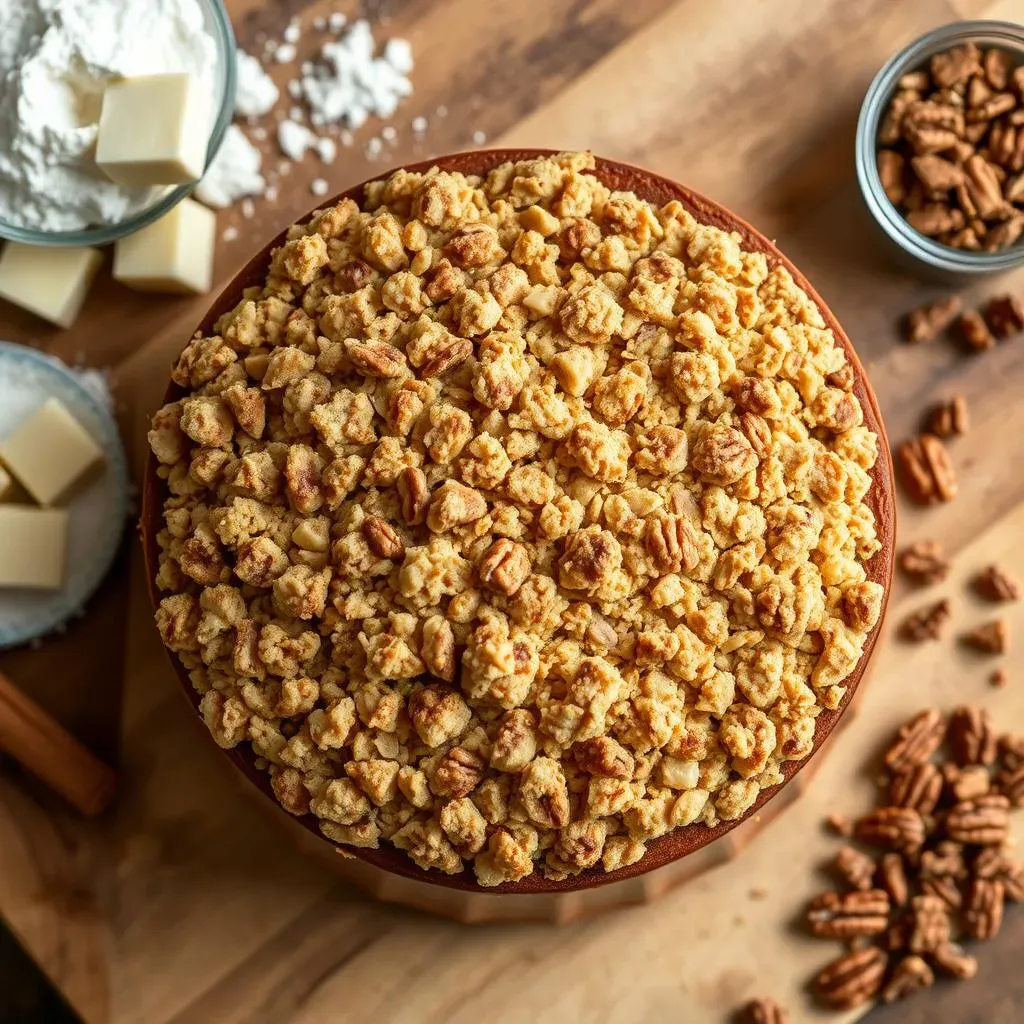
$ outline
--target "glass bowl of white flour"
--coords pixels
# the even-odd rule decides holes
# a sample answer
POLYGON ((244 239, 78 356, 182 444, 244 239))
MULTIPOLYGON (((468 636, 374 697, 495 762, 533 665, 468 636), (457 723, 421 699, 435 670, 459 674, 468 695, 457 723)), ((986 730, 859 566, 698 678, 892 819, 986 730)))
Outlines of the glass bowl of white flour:
POLYGON ((212 97, 207 166, 217 152, 232 115, 236 82, 236 50, 231 24, 220 0, 0 0, 0 237, 37 245, 102 245, 135 232, 163 215, 192 191, 192 185, 137 189, 113 183, 98 169, 94 157, 98 121, 106 83, 125 77, 169 73, 189 73, 199 76, 212 97))

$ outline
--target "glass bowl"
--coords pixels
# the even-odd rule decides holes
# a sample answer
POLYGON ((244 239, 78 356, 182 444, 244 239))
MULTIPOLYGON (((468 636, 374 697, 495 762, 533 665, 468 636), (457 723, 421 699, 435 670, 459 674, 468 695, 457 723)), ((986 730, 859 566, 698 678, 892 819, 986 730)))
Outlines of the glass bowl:
POLYGON ((899 80, 904 74, 920 68, 935 54, 967 42, 973 42, 982 47, 997 47, 1013 53, 1019 63, 1024 64, 1024 26, 1016 23, 986 20, 956 22, 936 29, 922 36, 900 51, 881 68, 869 87, 861 108, 856 135, 856 167, 858 180, 864 200, 875 220, 888 237, 908 256, 934 270, 950 276, 962 277, 1003 272, 1024 264, 1024 240, 997 252, 977 252, 954 249, 917 232, 894 206, 885 194, 878 170, 876 157, 879 126, 899 80))
MULTIPOLYGON (((43 231, 9 223, 0 218, 0 238, 38 246, 101 246, 136 232, 160 218, 194 190, 195 183, 154 190, 156 196, 150 204, 130 217, 115 224, 99 225, 72 231, 43 231)), ((227 127, 232 121, 236 88, 237 60, 235 39, 229 18, 221 0, 197 0, 203 16, 206 29, 213 39, 217 57, 214 72, 215 117, 211 130, 206 159, 207 169, 222 143, 227 127)))

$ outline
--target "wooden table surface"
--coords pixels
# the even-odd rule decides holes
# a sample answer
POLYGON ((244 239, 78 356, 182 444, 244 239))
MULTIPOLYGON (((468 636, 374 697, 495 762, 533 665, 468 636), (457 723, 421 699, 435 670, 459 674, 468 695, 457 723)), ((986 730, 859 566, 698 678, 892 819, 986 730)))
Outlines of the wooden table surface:
MULTIPOLYGON (((947 508, 903 514, 900 536, 941 536, 954 555, 1024 505, 1024 402, 1024 339, 975 358, 946 343, 912 349, 899 344, 894 324, 904 311, 944 292, 893 267, 860 201, 853 172, 853 136, 859 104, 871 76, 896 48, 933 26, 972 16, 1024 21, 1024 0, 602 0, 396 0, 363 5, 387 19, 376 34, 409 37, 416 57, 415 93, 398 111, 399 139, 375 165, 366 160, 362 144, 380 128, 369 124, 329 169, 310 159, 293 170, 275 203, 258 201, 251 221, 230 210, 221 220, 240 229, 236 239, 218 244, 217 277, 226 279, 249 252, 310 206, 309 179, 325 175, 334 191, 407 159, 471 147, 474 132, 485 132, 489 143, 583 148, 653 168, 717 199, 778 240, 832 306, 868 367, 894 442, 911 432, 928 402, 959 391, 971 403, 973 428, 955 448, 962 496, 947 508), (429 118, 428 133, 417 141, 408 124, 419 113, 429 118)), ((359 1004, 376 1019, 419 1021, 412 996, 434 970, 430 1020, 486 1017, 486 992, 508 993, 499 980, 509 971, 523 978, 518 1004, 540 1021, 559 1008, 558 958, 563 956, 578 994, 581 971, 590 996, 561 1004, 581 1020, 635 1021, 698 1020, 669 1013, 675 988, 667 960, 631 982, 602 983, 602 965, 584 955, 601 920, 580 927, 564 951, 556 935, 535 952, 518 947, 514 963, 502 962, 491 935, 480 943, 491 967, 466 982, 415 947, 415 920, 392 910, 361 916, 358 934, 331 922, 336 893, 260 951, 267 973, 264 1003, 231 1020, 343 1021, 345 966, 354 957, 383 994, 359 1004), (296 981, 284 969, 290 957, 303 959, 296 981), (410 996, 388 995, 403 985, 410 996), (333 990, 337 1004, 319 998, 333 990)), ((134 748, 125 750, 126 796, 111 817, 91 824, 77 820, 9 763, 0 763, 0 857, 15 848, 25 874, 15 879, 0 872, 0 913, 89 1024, 229 1019, 221 990, 196 994, 165 1013, 146 992, 170 990, 159 959, 133 967, 136 999, 111 1000, 93 934, 92 911, 116 881, 95 868, 127 836, 148 761, 134 748)), ((127 556, 83 619, 39 649, 0 656, 0 668, 99 752, 117 757, 129 585, 127 556)), ((0 307, 0 334, 77 362, 116 368, 156 336, 184 335, 207 301, 139 296, 103 278, 73 331, 58 332, 8 306, 0 307)), ((1024 948, 1024 913, 1013 912, 998 939, 983 950, 986 983, 940 987, 903 1005, 872 1012, 872 1021, 1010 1022, 1024 1019, 1024 976, 1015 967, 1024 948)), ((355 2, 228 0, 240 44, 254 49, 261 32, 279 38, 290 16, 359 11, 355 2)), ((132 899, 126 932, 103 940, 123 950, 146 928, 146 889, 197 840, 167 806, 153 875, 113 898, 132 899)), ((149 722, 148 752, 210 767, 198 744, 161 751, 159 725, 149 722)), ((275 850, 263 884, 271 920, 279 858, 295 877, 294 854, 275 850)), ((967 299, 1010 287, 1024 292, 1024 277, 1016 276, 969 290, 967 299)), ((209 851, 220 869, 231 871, 238 850, 209 851)), ((153 850, 133 847, 117 857, 145 865, 153 850)), ((875 687, 900 687, 898 674, 875 679, 875 687)), ((970 697, 985 696, 974 679, 970 697)))

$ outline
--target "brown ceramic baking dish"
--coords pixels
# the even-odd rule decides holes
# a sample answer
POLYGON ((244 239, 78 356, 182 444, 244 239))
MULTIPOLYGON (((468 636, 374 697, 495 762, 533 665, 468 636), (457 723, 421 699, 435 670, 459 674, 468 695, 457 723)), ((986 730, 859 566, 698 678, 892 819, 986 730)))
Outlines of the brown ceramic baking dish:
MULTIPOLYGON (((876 399, 849 338, 805 277, 771 242, 724 207, 668 179, 636 167, 598 158, 595 173, 609 188, 631 191, 658 206, 678 199, 699 221, 739 233, 747 250, 765 252, 770 266, 783 265, 819 308, 857 375, 853 389, 862 404, 865 424, 879 436, 879 457, 872 472, 873 484, 866 500, 875 516, 881 548, 868 565, 869 578, 883 585, 888 600, 894 561, 895 505, 891 456, 876 399)), ((470 869, 451 876, 418 868, 404 853, 388 845, 375 850, 353 848, 344 851, 378 868, 411 879, 460 890, 500 894, 564 893, 632 878, 675 861, 711 843, 760 811, 819 751, 849 705, 863 679, 882 626, 883 613, 867 641, 860 661, 847 681, 848 691, 838 711, 822 711, 817 720, 814 748, 805 760, 783 764, 784 783, 762 793, 743 818, 710 828, 701 824, 684 827, 649 842, 646 855, 639 862, 607 874, 595 868, 563 881, 551 881, 536 873, 521 881, 487 889, 478 886, 470 869)), ((144 477, 141 528, 150 597, 155 608, 162 596, 155 585, 159 552, 156 537, 161 527, 165 486, 156 473, 157 463, 150 453, 144 477)), ((251 259, 216 300, 196 329, 207 335, 218 318, 237 304, 245 288, 262 283, 274 249, 286 241, 284 230, 251 259)), ((503 150, 497 149, 452 155, 407 166, 410 171, 423 171, 436 164, 446 170, 481 175, 504 162, 554 154, 554 150, 503 150)), ((275 805, 268 773, 256 769, 252 752, 241 747, 223 753, 275 805)), ((181 686, 197 715, 200 698, 181 663, 169 653, 181 686)), ((319 205, 327 207, 347 197, 360 201, 366 181, 319 205)), ((318 829, 315 817, 308 815, 298 820, 327 846, 335 846, 318 829)), ((172 383, 166 391, 164 402, 175 401, 185 392, 172 383)))

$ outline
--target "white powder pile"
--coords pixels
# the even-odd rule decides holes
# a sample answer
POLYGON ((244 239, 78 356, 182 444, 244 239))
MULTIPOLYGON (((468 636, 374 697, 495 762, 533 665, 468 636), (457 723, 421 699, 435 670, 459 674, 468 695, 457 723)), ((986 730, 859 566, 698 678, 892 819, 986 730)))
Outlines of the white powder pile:
POLYGON ((243 197, 263 194, 266 188, 266 181, 261 172, 262 157, 260 152, 249 140, 236 124, 228 125, 223 142, 214 159, 195 191, 196 197, 202 202, 212 207, 223 209, 243 197))
MULTIPOLYGON (((279 149, 292 162, 299 163, 312 151, 327 165, 335 161, 339 143, 351 146, 352 134, 372 117, 392 118, 402 100, 413 93, 409 76, 414 64, 411 46, 405 39, 389 38, 379 52, 370 22, 361 19, 349 25, 344 15, 338 12, 327 18, 315 18, 311 28, 320 33, 332 35, 321 47, 317 59, 302 62, 286 90, 291 101, 296 101, 276 126, 276 139, 279 149), (314 129, 303 123, 307 116, 314 129)), ((238 126, 232 126, 216 159, 197 190, 197 197, 210 205, 224 207, 246 197, 261 195, 269 200, 277 194, 275 183, 264 178, 261 153, 238 126)), ((280 100, 280 91, 258 58, 238 50, 238 83, 235 114, 248 122, 250 137, 262 141, 267 137, 267 129, 253 122, 271 112, 280 100)), ((295 60, 302 37, 302 24, 294 18, 284 30, 282 41, 262 39, 264 62, 289 63, 295 60)), ((367 155, 374 159, 382 149, 381 138, 371 138, 367 145, 367 155)), ((310 186, 314 195, 325 195, 329 186, 319 177, 310 186)), ((392 141, 398 136, 394 127, 385 125, 381 135, 392 141)))
POLYGON ((215 43, 207 31, 198 0, 0 0, 0 219, 19 226, 51 231, 66 231, 119 222, 143 209, 152 200, 153 190, 123 187, 103 177, 93 157, 103 93, 108 81, 123 76, 184 72, 198 75, 212 92, 216 59, 215 43))

